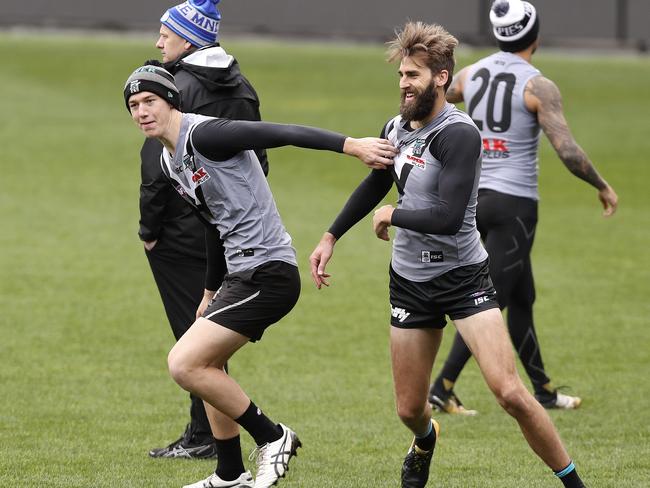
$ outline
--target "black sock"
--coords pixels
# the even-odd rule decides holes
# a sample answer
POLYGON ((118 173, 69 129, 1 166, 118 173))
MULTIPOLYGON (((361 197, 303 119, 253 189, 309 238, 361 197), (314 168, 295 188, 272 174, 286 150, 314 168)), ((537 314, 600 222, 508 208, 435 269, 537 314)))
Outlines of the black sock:
POLYGON ((224 440, 216 439, 217 461, 217 466, 215 472, 223 481, 232 481, 238 478, 245 470, 241 454, 240 437, 238 434, 236 437, 224 440))
POLYGON ((268 442, 272 442, 281 438, 283 433, 282 429, 274 423, 251 401, 250 405, 244 413, 238 418, 234 420, 246 430, 253 438, 258 446, 264 445, 268 442))
POLYGON ((570 461, 570 464, 564 469, 558 472, 555 472, 555 474, 560 480, 563 484, 565 488, 585 488, 585 486, 577 473, 574 463, 570 461))
POLYGON ((436 432, 433 426, 432 422, 430 422, 429 432, 421 437, 415 436, 415 445, 424 451, 431 451, 435 447, 436 439, 436 432))
POLYGON ((450 391, 467 362, 471 357, 471 353, 465 344, 460 334, 456 332, 451 349, 443 367, 434 384, 433 393, 441 394, 450 391))

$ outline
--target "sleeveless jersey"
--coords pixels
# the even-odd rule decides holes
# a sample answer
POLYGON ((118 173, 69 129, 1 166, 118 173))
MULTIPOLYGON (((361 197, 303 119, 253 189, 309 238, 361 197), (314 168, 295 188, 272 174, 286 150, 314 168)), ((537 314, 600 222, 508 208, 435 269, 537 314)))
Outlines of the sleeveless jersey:
POLYGON ((297 266, 296 256, 290 237, 283 224, 268 184, 254 150, 241 151, 227 161, 213 161, 198 152, 192 144, 192 131, 200 123, 214 118, 195 114, 183 114, 179 138, 173 158, 165 147, 160 158, 163 170, 181 196, 199 211, 204 220, 216 226, 224 243, 226 261, 229 273, 251 269, 269 261, 283 261, 297 266))
MULTIPOLYGON (((473 187, 460 230, 455 235, 441 235, 429 234, 396 227, 392 253, 392 268, 401 276, 412 281, 421 282, 428 281, 457 267, 480 263, 486 260, 488 256, 481 242, 476 226, 476 217, 477 190, 481 167, 480 153, 475 165, 476 170, 473 187)), ((400 116, 396 117, 386 125, 386 136, 400 151, 394 162, 395 177, 401 195, 397 208, 411 210, 426 208, 440 203, 438 188, 438 178, 443 164, 432 153, 432 148, 436 143, 436 137, 452 124, 463 123, 475 127, 470 118, 451 104, 447 103, 442 111, 427 125, 413 131, 407 131, 400 116)))
POLYGON ((532 77, 540 75, 540 71, 519 56, 505 52, 498 52, 479 61, 469 68, 463 92, 467 112, 480 130, 483 144, 483 160, 482 173, 479 188, 491 189, 506 194, 538 200, 538 150, 540 130, 536 115, 526 108, 524 102, 524 88, 532 77))

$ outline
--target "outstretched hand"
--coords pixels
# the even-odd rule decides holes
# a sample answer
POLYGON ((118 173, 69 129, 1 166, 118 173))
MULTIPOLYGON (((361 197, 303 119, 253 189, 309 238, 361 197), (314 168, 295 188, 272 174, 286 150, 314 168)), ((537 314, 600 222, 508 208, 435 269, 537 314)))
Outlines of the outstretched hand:
POLYGON ((618 204, 618 197, 614 190, 608 184, 606 187, 598 192, 598 197, 602 204, 604 209, 603 214, 604 217, 610 217, 616 212, 618 204))
POLYGON ((313 280, 317 288, 321 289, 322 285, 329 286, 328 278, 330 277, 330 274, 326 273, 325 268, 333 253, 333 249, 336 239, 331 233, 326 232, 317 246, 309 257, 311 274, 313 280))
POLYGON ((398 151, 389 140, 372 137, 361 138, 357 139, 348 137, 345 141, 343 149, 344 153, 358 158, 367 166, 373 169, 386 169, 393 164, 393 158, 397 155, 398 151))

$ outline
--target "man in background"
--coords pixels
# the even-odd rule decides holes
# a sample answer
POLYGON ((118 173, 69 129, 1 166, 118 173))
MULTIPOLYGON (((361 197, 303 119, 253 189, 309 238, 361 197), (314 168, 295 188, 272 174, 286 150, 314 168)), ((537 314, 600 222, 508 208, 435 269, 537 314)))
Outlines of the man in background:
MULTIPOLYGON (((501 309, 507 308, 507 324, 512 341, 533 386, 536 399, 546 408, 573 409, 580 407, 581 398, 560 393, 546 373, 533 321, 533 307, 535 292, 530 256, 538 217, 538 152, 540 128, 544 131, 558 156, 570 172, 595 188, 606 218, 613 215, 619 200, 611 186, 601 177, 586 154, 573 138, 563 113, 561 94, 556 85, 531 64, 531 59, 538 46, 539 17, 533 4, 519 0, 497 0, 492 5, 490 18, 500 51, 463 69, 455 76, 446 96, 448 102, 457 103, 464 101, 468 112, 481 132, 483 148, 483 161, 478 193, 477 224, 490 259, 490 271, 501 309)), ((429 400, 436 409, 449 413, 476 414, 473 410, 465 409, 453 389, 459 375, 472 354, 457 332, 450 353, 441 372, 430 388, 429 400)))
MULTIPOLYGON (((140 224, 139 233, 175 339, 179 339, 196 319, 196 312, 204 294, 206 262, 204 227, 192 209, 177 193, 163 174, 160 163, 161 145, 156 139, 146 139, 141 152, 140 224)), ((167 10, 161 18, 160 34, 156 46, 161 52, 164 67, 173 74, 181 94, 182 111, 233 119, 260 120, 258 96, 249 81, 241 74, 238 63, 233 56, 227 54, 218 42, 218 31, 221 15, 217 8, 218 0, 189 0, 167 10)), ((191 394, 190 421, 181 437, 165 447, 152 449, 148 455, 157 458, 213 458, 217 455, 216 446, 202 400, 191 394)), ((265 174, 269 171, 265 150, 256 152, 265 174)), ((222 251, 220 282, 226 270, 222 251)))

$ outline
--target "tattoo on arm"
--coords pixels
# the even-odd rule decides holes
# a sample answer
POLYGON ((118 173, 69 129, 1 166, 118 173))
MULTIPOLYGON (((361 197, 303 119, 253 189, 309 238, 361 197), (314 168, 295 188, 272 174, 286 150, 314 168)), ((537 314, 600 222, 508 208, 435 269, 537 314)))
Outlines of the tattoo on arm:
POLYGON ((571 133, 564 115, 561 95, 559 90, 553 82, 542 76, 538 76, 532 79, 526 87, 526 91, 539 100, 537 115, 539 123, 559 157, 571 173, 600 190, 606 187, 606 183, 597 171, 582 148, 578 145, 571 133))
POLYGON ((465 68, 456 74, 453 78, 451 83, 445 95, 446 100, 451 103, 458 103, 463 102, 463 88, 462 84, 464 76, 465 68))

